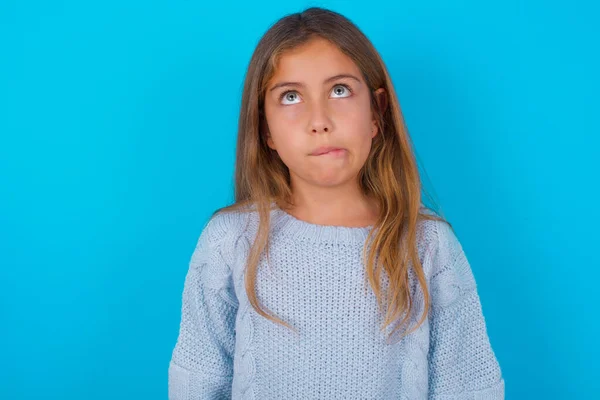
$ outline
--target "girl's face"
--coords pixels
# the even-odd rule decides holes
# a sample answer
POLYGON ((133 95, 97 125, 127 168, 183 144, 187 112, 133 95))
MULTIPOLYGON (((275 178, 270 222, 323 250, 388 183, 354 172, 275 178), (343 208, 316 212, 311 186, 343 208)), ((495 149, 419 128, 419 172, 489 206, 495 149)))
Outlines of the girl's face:
POLYGON ((329 187, 356 183, 355 179, 366 160, 370 151, 372 139, 377 133, 377 126, 372 116, 369 89, 355 63, 329 41, 319 38, 281 55, 275 74, 267 86, 264 105, 269 133, 268 146, 276 151, 289 169, 293 186, 302 185, 329 187), (344 149, 321 155, 314 155, 322 145, 344 149))

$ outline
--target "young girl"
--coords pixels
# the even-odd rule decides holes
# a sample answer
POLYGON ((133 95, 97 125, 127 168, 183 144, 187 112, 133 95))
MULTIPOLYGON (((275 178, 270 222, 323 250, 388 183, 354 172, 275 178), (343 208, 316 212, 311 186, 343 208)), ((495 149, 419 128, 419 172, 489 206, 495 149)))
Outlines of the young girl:
POLYGON ((365 35, 343 15, 317 7, 282 18, 267 31, 256 47, 245 78, 238 135, 235 180, 235 204, 215 212, 201 233, 184 283, 180 331, 169 366, 168 392, 170 400, 199 399, 504 399, 504 379, 489 340, 474 277, 462 248, 449 223, 422 204, 420 177, 393 85, 382 59, 365 35))

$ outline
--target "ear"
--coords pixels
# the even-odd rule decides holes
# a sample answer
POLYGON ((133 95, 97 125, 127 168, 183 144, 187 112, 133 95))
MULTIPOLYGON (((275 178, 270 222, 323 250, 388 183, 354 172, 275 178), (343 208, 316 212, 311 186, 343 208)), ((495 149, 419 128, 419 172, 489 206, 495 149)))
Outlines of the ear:
MULTIPOLYGON (((379 109, 380 113, 382 114, 386 111, 388 103, 387 94, 385 88, 380 88, 376 90, 375 89, 374 93, 379 109)), ((372 121, 372 137, 376 136, 378 132, 377 122, 374 118, 372 121)))
POLYGON ((376 99, 379 106, 380 111, 383 115, 387 109, 388 103, 387 93, 385 89, 386 88, 380 88, 376 90, 375 89, 374 94, 376 99))

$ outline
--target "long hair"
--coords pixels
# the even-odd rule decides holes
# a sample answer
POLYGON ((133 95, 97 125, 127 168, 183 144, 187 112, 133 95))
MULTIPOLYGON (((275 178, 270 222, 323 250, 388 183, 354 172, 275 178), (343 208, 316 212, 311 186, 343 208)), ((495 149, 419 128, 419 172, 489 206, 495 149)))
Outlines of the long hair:
POLYGON ((421 205, 421 182, 410 138, 407 132, 398 100, 384 62, 370 41, 350 20, 338 13, 323 8, 313 7, 300 12, 285 16, 272 25, 259 41, 251 58, 245 77, 238 128, 234 185, 235 199, 233 204, 216 210, 213 215, 222 212, 247 210, 249 205, 259 213, 259 227, 246 264, 245 286, 251 306, 263 317, 294 330, 289 324, 267 313, 258 302, 255 286, 260 257, 265 249, 269 255, 270 212, 274 204, 283 208, 293 203, 289 170, 274 150, 267 146, 267 123, 264 110, 266 85, 273 76, 281 56, 286 52, 317 38, 325 39, 334 44, 358 66, 371 93, 371 108, 379 129, 379 134, 374 137, 370 153, 358 176, 361 193, 378 201, 380 211, 374 227, 369 233, 362 254, 368 280, 375 294, 380 309, 385 305, 379 279, 383 268, 389 279, 384 325, 381 329, 397 320, 400 315, 406 313, 396 330, 409 320, 413 302, 409 286, 409 268, 411 263, 424 293, 425 309, 420 321, 406 335, 417 329, 426 318, 430 303, 426 279, 419 257, 417 246, 417 223, 423 219, 444 220, 421 205), (386 89, 389 105, 381 110, 372 91, 382 87, 386 89))

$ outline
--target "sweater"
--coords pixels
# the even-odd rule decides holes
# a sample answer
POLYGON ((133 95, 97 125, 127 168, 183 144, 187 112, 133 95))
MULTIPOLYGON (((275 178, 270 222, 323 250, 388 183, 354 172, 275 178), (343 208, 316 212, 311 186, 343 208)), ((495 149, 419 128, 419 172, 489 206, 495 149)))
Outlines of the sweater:
MULTIPOLYGON (((504 381, 500 366, 490 343, 474 276, 462 247, 451 227, 443 221, 424 220, 419 222, 417 231, 418 251, 431 295, 428 317, 417 330, 399 340, 388 339, 394 323, 382 330, 383 314, 365 276, 365 266, 361 258, 365 240, 372 227, 349 227, 308 223, 276 207, 271 211, 269 263, 262 255, 257 275, 256 291, 260 303, 266 311, 293 326, 297 332, 263 317, 250 305, 244 282, 244 266, 258 228, 258 213, 254 211, 239 211, 216 214, 204 226, 193 251, 183 286, 179 332, 168 367, 168 396, 170 400, 249 399, 262 400, 311 399, 442 399, 447 400, 504 399, 504 381)), ((414 309, 408 329, 422 318, 424 298, 416 277, 411 267, 409 277, 414 309)), ((382 272, 382 289, 386 289, 387 275, 382 272)))

